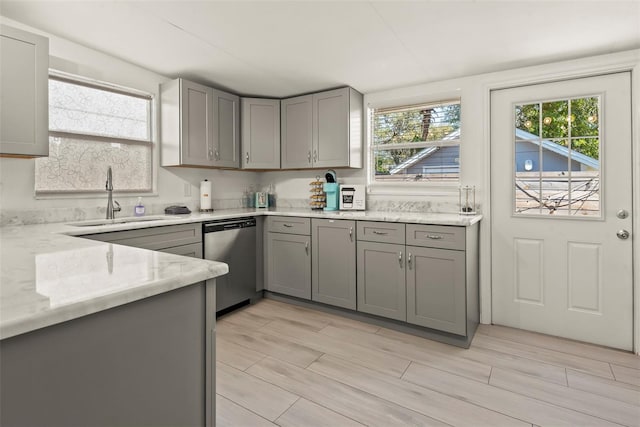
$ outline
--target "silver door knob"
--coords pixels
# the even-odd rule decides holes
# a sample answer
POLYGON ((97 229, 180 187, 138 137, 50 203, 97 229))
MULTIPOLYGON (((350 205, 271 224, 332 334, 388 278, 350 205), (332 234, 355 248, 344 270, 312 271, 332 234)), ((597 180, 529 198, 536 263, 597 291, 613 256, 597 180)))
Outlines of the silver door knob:
POLYGON ((624 240, 629 238, 630 234, 627 230, 620 229, 616 234, 618 238, 624 240))
POLYGON ((625 219, 628 217, 628 213, 626 210, 622 209, 616 213, 617 218, 621 219, 625 219))

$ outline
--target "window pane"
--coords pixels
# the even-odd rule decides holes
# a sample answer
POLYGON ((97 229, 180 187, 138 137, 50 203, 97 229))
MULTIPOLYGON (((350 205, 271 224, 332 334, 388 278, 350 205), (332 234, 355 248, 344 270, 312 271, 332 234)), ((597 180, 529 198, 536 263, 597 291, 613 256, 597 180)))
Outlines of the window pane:
POLYGON ((409 108, 383 109, 374 110, 372 118, 372 127, 373 145, 387 145, 404 143, 445 140, 459 140, 460 114, 460 103, 455 104, 413 106, 409 108))
POLYGON ((600 184, 599 171, 593 169, 592 171, 572 172, 570 185, 572 198, 571 215, 591 216, 600 217, 600 184))
POLYGON ((569 102, 562 100, 564 101, 547 102, 542 104, 542 138, 564 138, 568 137, 569 102))
POLYGON ((150 100, 53 79, 49 79, 49 127, 51 131, 61 131, 140 140, 150 140, 149 128, 150 100))
POLYGON ((571 137, 593 136, 595 137, 599 136, 599 97, 588 97, 586 98, 580 98, 571 100, 571 137))
POLYGON ((534 104, 517 105, 515 108, 515 117, 516 137, 526 139, 540 136, 539 130, 540 106, 539 102, 534 104))
POLYGON ((378 150, 374 152, 375 172, 376 181, 457 181, 459 177, 459 146, 433 146, 424 148, 406 149, 378 150))
POLYGON ((114 191, 151 191, 151 147, 146 144, 123 144, 83 139, 50 137, 50 150, 49 157, 36 159, 36 192, 65 192, 90 191, 94 192, 105 191, 106 173, 108 166, 112 166, 114 191))

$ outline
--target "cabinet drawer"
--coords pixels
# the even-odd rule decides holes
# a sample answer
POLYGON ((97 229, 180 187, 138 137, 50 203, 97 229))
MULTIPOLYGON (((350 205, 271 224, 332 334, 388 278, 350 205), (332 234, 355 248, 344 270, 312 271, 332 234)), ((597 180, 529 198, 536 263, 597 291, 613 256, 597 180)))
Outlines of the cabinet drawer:
POLYGON ((386 243, 403 244, 405 243, 405 224, 396 223, 380 222, 358 221, 357 224, 357 241, 366 241, 386 243))
POLYGON ((310 233, 310 219, 308 218, 295 217, 277 216, 269 216, 267 219, 267 231, 272 232, 276 232, 292 234, 309 235, 310 233))
POLYGON ((196 243, 194 244, 177 246, 160 250, 162 252, 185 256, 202 259, 203 257, 202 243, 196 243))
POLYGON ((193 224, 175 225, 106 233, 87 235, 81 237, 107 242, 153 250, 158 250, 201 242, 202 240, 202 226, 199 222, 193 224))
POLYGON ((456 226, 441 226, 412 224, 406 224, 406 244, 410 245, 437 248, 446 249, 465 250, 465 228, 456 226))

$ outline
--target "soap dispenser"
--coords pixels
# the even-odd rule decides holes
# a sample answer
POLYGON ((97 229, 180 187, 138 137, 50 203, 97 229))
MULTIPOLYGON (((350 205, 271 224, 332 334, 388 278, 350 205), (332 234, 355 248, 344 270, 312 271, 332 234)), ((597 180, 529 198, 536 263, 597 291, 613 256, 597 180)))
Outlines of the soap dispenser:
POLYGON ((142 197, 138 197, 138 199, 137 203, 134 208, 134 216, 143 216, 145 213, 145 207, 142 203, 142 197))

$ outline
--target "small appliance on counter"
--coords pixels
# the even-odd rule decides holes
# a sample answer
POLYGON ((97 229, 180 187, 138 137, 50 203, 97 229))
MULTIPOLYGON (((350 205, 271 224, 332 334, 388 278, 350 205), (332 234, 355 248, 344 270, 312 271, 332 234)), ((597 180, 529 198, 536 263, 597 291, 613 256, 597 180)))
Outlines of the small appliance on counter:
POLYGON ((325 193, 326 202, 326 206, 324 208, 325 211, 335 211, 339 209, 339 185, 337 182, 337 178, 335 170, 328 170, 325 175, 326 183, 322 186, 325 193))
POLYGON ((255 207, 258 208, 268 208, 269 206, 269 194, 266 192, 262 191, 260 192, 256 192, 255 195, 255 207))
POLYGON ((165 209, 165 214, 170 215, 175 215, 190 214, 191 212, 188 208, 187 206, 181 205, 173 205, 166 208, 165 209))
POLYGON ((365 190, 365 185, 348 185, 344 184, 340 186, 340 195, 339 199, 340 205, 340 210, 365 210, 366 208, 365 199, 366 201, 365 190))

